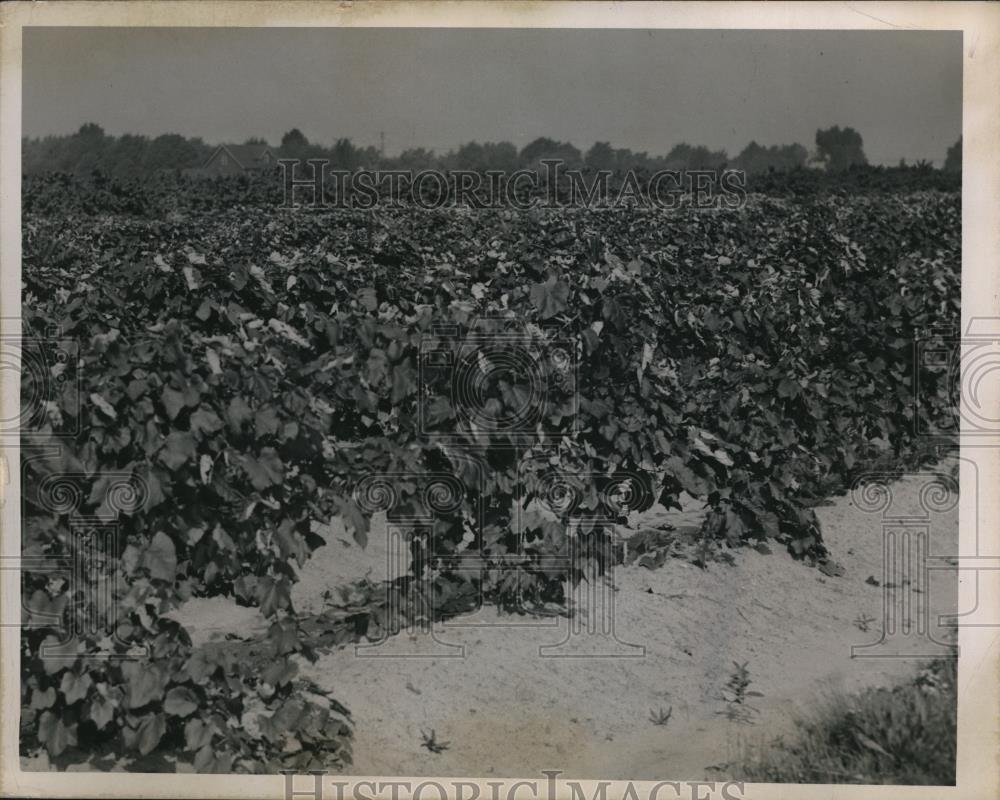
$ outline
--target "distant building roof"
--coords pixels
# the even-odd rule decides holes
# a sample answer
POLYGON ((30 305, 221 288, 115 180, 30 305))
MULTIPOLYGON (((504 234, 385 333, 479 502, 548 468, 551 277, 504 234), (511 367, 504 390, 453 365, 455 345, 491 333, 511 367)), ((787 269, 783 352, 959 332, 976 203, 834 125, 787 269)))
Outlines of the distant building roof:
POLYGON ((244 144, 240 145, 220 145, 212 154, 206 162, 206 164, 212 161, 220 150, 224 149, 237 163, 243 169, 261 168, 269 166, 271 162, 265 157, 269 154, 273 155, 271 146, 264 144, 244 144))

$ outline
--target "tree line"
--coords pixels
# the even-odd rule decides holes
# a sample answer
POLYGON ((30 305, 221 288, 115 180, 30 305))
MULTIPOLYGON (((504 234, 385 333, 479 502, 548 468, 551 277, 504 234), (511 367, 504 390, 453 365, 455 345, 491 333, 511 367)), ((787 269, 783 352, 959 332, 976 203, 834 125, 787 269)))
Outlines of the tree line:
MULTIPOLYGON (((328 146, 312 142, 297 128, 288 131, 273 150, 278 157, 304 159, 315 158, 328 160, 333 168, 347 170, 366 168, 417 170, 428 169, 489 171, 537 168, 544 159, 560 159, 571 167, 617 172, 644 170, 742 169, 750 174, 785 172, 809 166, 837 172, 868 164, 861 134, 849 127, 834 126, 816 131, 813 154, 800 144, 765 146, 752 141, 732 159, 724 150, 713 150, 703 145, 677 144, 664 156, 615 147, 601 140, 584 152, 571 143, 540 136, 520 150, 510 142, 468 142, 443 154, 419 147, 406 149, 396 156, 386 157, 376 147, 355 145, 350 139, 340 138, 328 146)), ((187 138, 178 134, 165 134, 153 138, 131 134, 109 136, 97 123, 86 123, 73 135, 22 139, 22 161, 24 174, 59 172, 86 175, 96 172, 122 178, 138 178, 166 171, 195 169, 203 165, 217 147, 197 138, 187 138)), ((961 138, 949 148, 942 169, 955 172, 961 171, 961 138)), ((264 139, 250 138, 244 144, 268 144, 264 139)), ((913 167, 930 168, 930 162, 917 162, 913 167)))

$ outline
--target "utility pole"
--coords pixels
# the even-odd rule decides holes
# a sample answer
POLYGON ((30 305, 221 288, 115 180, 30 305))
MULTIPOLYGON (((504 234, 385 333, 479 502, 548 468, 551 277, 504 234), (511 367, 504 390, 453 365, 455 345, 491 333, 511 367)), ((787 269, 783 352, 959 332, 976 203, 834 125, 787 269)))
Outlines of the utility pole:
POLYGON ((380 131, 380 158, 383 162, 385 158, 385 135, 384 131, 380 131))

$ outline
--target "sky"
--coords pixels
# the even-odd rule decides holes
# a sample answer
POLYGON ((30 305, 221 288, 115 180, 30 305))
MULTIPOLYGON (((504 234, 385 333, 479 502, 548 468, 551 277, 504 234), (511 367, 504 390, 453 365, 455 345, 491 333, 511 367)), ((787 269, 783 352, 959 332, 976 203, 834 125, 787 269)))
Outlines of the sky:
POLYGON ((960 32, 894 31, 743 31, 550 29, 84 28, 25 28, 23 43, 23 134, 30 137, 71 133, 87 122, 96 122, 112 135, 177 133, 211 142, 241 142, 254 135, 277 145, 285 131, 297 126, 312 141, 327 145, 344 136, 359 145, 378 145, 383 132, 388 156, 414 146, 444 152, 466 141, 511 141, 520 148, 540 135, 573 143, 584 151, 597 140, 659 156, 678 143, 701 144, 736 155, 751 139, 763 145, 800 143, 813 150, 816 129, 836 125, 853 127, 862 134, 866 153, 873 164, 926 159, 942 164, 947 148, 962 134, 962 44, 960 32))

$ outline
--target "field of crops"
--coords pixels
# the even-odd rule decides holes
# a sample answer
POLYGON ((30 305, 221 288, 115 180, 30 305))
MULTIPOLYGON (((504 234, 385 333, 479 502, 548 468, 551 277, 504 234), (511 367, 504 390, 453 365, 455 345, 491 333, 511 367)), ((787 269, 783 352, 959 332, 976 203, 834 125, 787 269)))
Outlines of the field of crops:
POLYGON ((926 330, 959 326, 961 203, 957 192, 899 190, 784 197, 751 194, 741 209, 380 210, 374 213, 277 209, 264 190, 242 195, 239 182, 205 184, 166 211, 161 197, 64 178, 33 178, 24 187, 22 510, 25 565, 21 732, 24 755, 45 751, 55 765, 88 761, 97 768, 142 756, 144 768, 263 772, 350 763, 350 711, 297 676, 297 662, 321 647, 393 633, 407 618, 455 614, 486 600, 519 614, 563 601, 564 584, 607 555, 611 527, 630 508, 676 504, 685 492, 712 510, 686 556, 703 564, 721 550, 767 541, 781 545, 774 556, 835 568, 812 507, 875 462, 900 466, 927 455, 922 430, 945 426, 955 410, 944 372, 922 375, 917 399, 914 341, 926 330), (296 570, 320 543, 314 525, 338 515, 363 543, 373 514, 384 510, 410 536, 415 574, 397 578, 398 603, 375 598, 335 624, 297 616, 290 600, 296 570), (196 647, 168 613, 190 597, 233 595, 273 620, 266 647, 246 652, 223 647, 196 647), (264 724, 243 725, 244 710, 264 704, 264 724))

